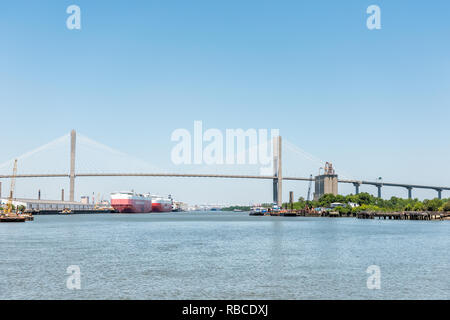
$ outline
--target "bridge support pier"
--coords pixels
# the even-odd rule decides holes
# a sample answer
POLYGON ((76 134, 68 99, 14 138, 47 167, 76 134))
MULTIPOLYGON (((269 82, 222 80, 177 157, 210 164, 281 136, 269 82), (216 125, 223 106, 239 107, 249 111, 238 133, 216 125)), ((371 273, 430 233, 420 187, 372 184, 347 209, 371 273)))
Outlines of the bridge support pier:
POLYGON ((355 187, 355 193, 357 196, 360 192, 359 191, 360 183, 353 183, 353 184, 355 187))
POLYGON ((412 189, 414 188, 410 187, 407 187, 408 193, 408 199, 412 199, 412 189))
POLYGON ((72 202, 74 201, 74 197, 75 179, 75 161, 76 141, 76 131, 72 129, 71 134, 71 143, 70 164, 70 193, 69 197, 72 202))
POLYGON ((281 135, 273 138, 273 163, 274 175, 275 179, 273 179, 273 201, 277 206, 281 208, 282 204, 282 158, 281 156, 282 152, 281 139, 281 135))
POLYGON ((295 192, 291 191, 289 193, 289 200, 290 210, 293 210, 294 198, 294 193, 295 192))
POLYGON ((442 189, 436 189, 436 190, 438 193, 438 199, 442 199, 442 189))
POLYGON ((378 198, 381 198, 381 189, 382 187, 380 183, 378 186, 377 184, 378 194, 378 198))

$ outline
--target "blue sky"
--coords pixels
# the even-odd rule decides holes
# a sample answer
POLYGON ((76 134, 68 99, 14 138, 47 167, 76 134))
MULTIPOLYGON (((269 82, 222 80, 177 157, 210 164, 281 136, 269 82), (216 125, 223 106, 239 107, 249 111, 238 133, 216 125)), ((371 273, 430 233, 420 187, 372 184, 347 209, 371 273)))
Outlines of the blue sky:
MULTIPOLYGON (((73 128, 95 140, 161 167, 168 167, 172 146, 170 135, 177 128, 192 129, 194 120, 202 120, 206 128, 279 128, 283 137, 321 159, 333 162, 337 168, 363 180, 381 176, 387 181, 440 185, 450 185, 450 171, 446 168, 450 160, 450 133, 448 126, 450 115, 450 2, 444 1, 221 1, 3 1, 0 5, 0 101, 3 137, 0 163, 67 133, 73 128), (381 7, 381 30, 368 30, 366 9, 371 3, 381 7), (66 7, 76 3, 81 9, 81 30, 68 30, 66 7)), ((271 197, 270 182, 257 188, 253 182, 240 182, 241 189, 236 191, 230 183, 218 181, 150 181, 164 192, 177 187, 176 193, 185 201, 202 202, 201 194, 207 194, 208 199, 220 201, 226 191, 227 201, 245 202, 244 190, 259 202, 271 197), (196 184, 197 193, 189 193, 179 186, 196 184)), ((289 170, 305 176, 315 172, 300 166, 289 170)), ((386 190, 385 196, 406 194, 406 190, 386 190)), ((302 195, 307 185, 287 185, 302 195)), ((434 192, 417 191, 417 197, 434 197, 434 192)), ((101 188, 105 194, 109 188, 85 184, 86 190, 101 188)), ((133 181, 128 181, 123 187, 133 186, 133 181)))

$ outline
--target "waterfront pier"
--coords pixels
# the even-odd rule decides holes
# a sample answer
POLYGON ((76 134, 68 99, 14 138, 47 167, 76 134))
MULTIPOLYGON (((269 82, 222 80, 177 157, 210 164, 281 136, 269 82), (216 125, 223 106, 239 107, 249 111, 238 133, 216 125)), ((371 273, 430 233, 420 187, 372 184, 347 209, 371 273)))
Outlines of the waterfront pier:
POLYGON ((446 220, 450 219, 450 212, 412 212, 406 211, 408 212, 361 212, 357 214, 357 218, 362 219, 374 219, 395 220, 446 220))

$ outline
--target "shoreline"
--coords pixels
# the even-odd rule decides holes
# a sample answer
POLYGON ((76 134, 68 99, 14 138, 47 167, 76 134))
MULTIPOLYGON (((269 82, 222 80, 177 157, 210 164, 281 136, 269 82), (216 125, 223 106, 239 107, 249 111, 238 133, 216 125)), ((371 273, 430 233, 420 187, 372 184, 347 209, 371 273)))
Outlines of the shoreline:
POLYGON ((373 219, 396 220, 450 220, 450 212, 430 211, 407 211, 399 212, 391 211, 393 212, 371 211, 364 211, 356 213, 350 213, 346 214, 335 211, 312 213, 297 211, 287 211, 278 213, 274 213, 266 214, 268 216, 278 216, 301 217, 316 217, 339 218, 373 219))

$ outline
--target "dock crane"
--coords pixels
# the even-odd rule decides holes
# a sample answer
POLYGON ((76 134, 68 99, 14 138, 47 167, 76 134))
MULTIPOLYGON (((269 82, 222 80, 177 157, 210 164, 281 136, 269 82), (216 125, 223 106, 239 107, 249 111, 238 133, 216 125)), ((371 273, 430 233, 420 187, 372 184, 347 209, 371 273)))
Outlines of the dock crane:
POLYGON ((17 159, 15 159, 14 164, 13 170, 13 174, 11 180, 10 192, 6 208, 5 214, 8 215, 12 212, 13 203, 12 205, 13 200, 13 196, 15 185, 16 176, 17 172, 17 159))
POLYGON ((312 180, 313 176, 311 173, 310 178, 308 190, 307 197, 307 201, 310 201, 311 190, 312 186, 312 180))

